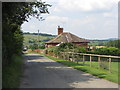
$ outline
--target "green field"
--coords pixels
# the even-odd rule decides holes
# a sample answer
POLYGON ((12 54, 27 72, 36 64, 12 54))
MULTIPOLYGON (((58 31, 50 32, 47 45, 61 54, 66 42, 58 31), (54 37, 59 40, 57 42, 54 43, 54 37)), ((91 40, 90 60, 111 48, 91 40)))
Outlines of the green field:
POLYGON ((106 46, 106 44, 110 41, 104 41, 100 40, 102 41, 97 40, 99 41, 95 40, 90 40, 90 43, 87 45, 94 46, 106 46))
MULTIPOLYGON (((118 72, 118 62, 111 62, 111 72, 119 73, 118 72)), ((92 63, 92 67, 99 68, 99 66, 98 62, 93 61, 92 63)), ((85 65, 90 66, 90 62, 88 60, 87 62, 86 60, 85 65)), ((109 63, 108 62, 105 64, 107 68, 108 66, 109 68, 109 63)), ((83 64, 83 62, 78 62, 78 64, 83 64)))

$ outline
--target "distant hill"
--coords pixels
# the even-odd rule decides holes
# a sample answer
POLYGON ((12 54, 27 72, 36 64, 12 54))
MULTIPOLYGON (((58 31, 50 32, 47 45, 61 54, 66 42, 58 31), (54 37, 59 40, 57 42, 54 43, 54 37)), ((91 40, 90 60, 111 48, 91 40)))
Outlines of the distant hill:
POLYGON ((40 33, 38 38, 38 33, 32 33, 26 32, 28 33, 23 33, 24 39, 24 41, 23 45, 28 47, 33 44, 36 43, 40 45, 42 45, 46 42, 54 38, 56 35, 46 34, 40 33), (39 39, 39 40, 38 41, 38 39, 39 39))
POLYGON ((91 42, 87 45, 94 46, 106 46, 110 40, 111 41, 118 40, 118 38, 110 38, 106 39, 87 39, 91 42))
POLYGON ((94 41, 111 41, 118 40, 118 38, 109 38, 107 39, 89 39, 87 40, 94 41))
MULTIPOLYGON (((48 34, 44 33, 39 33, 40 36, 44 36, 48 37, 52 36, 50 37, 56 37, 57 35, 48 34)), ((26 35, 24 34, 29 35, 38 35, 38 33, 33 33, 25 32, 22 34, 26 35)))
MULTIPOLYGON (((25 32, 24 35, 24 46, 28 46, 28 48, 30 44, 31 45, 35 43, 39 44, 39 45, 43 44, 48 41, 56 37, 57 35, 48 34, 44 33, 39 33, 39 41, 38 38, 38 33, 33 33, 25 32)), ((107 39, 87 39, 90 41, 89 45, 92 46, 104 46, 110 41, 119 40, 116 38, 109 38, 107 39)))
POLYGON ((109 41, 118 40, 118 38, 108 38, 110 39, 105 39, 109 41))

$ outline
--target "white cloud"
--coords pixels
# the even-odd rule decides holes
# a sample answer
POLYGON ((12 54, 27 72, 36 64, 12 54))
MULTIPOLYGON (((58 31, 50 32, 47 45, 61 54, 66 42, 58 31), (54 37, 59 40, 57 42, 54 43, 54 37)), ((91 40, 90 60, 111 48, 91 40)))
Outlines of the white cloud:
POLYGON ((111 13, 103 13, 103 16, 108 17, 110 17, 114 15, 111 13))
POLYGON ((57 7, 56 6, 53 10, 53 12, 60 12, 61 10, 57 7))
POLYGON ((113 12, 107 12, 103 13, 104 18, 105 17, 109 17, 118 18, 118 13, 116 12, 117 13, 113 12))
POLYGON ((38 29, 42 32, 46 33, 57 34, 57 26, 59 25, 63 27, 65 32, 67 31, 72 33, 80 37, 87 38, 105 38, 116 37, 118 34, 117 27, 118 29, 117 21, 118 17, 117 10, 117 4, 118 0, 46 0, 46 2, 53 5, 50 9, 50 14, 48 15, 45 14, 45 21, 41 22, 35 19, 31 19, 29 23, 24 23, 23 27, 22 25, 24 31, 37 32, 38 29), (80 11, 89 11, 89 13, 83 12, 80 11), (95 12, 97 13, 94 13, 95 12))
POLYGON ((89 11, 97 9, 109 9, 114 6, 114 5, 118 3, 119 0, 68 0, 70 1, 66 0, 59 0, 59 5, 58 3, 59 7, 57 8, 62 8, 68 10, 76 10, 89 11))
POLYGON ((67 22, 68 21, 68 17, 64 17, 54 16, 48 16, 46 19, 46 21, 51 22, 67 22))

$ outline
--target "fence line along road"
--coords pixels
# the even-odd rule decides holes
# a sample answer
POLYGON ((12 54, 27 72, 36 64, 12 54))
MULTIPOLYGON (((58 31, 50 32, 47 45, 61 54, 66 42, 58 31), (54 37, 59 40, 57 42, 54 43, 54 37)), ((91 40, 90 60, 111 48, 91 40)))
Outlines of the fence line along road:
POLYGON ((94 54, 90 54, 80 53, 68 52, 62 52, 60 53, 64 53, 75 54, 83 55, 90 56, 97 56, 102 57, 115 58, 120 58, 120 56, 116 56, 106 55, 102 55, 94 54))
MULTIPOLYGON (((81 53, 69 52, 61 52, 62 54, 69 53, 67 54, 78 55, 82 55, 83 57, 83 65, 85 62, 85 56, 90 56, 89 60, 90 62, 90 68, 92 65, 92 55, 93 57, 96 56, 98 57, 98 67, 100 67, 101 58, 103 57, 108 58, 109 66, 109 72, 111 72, 111 58, 118 58, 119 60, 120 56, 114 56, 108 55, 104 55, 90 54, 81 53)), ((73 60, 72 59, 72 61, 73 61, 73 60)), ((78 64, 78 61, 77 62, 78 64)))

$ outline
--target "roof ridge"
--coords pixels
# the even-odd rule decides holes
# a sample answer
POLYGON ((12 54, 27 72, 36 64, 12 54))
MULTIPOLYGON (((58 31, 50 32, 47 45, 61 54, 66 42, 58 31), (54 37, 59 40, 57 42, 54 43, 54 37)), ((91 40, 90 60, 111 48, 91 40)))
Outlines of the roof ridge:
POLYGON ((64 32, 58 35, 58 36, 51 40, 45 43, 54 43, 67 42, 88 42, 90 41, 84 38, 81 38, 69 32, 64 32))
POLYGON ((78 38, 86 40, 85 38, 82 38, 75 35, 71 33, 73 35, 78 38))
POLYGON ((70 37, 72 43, 73 40, 71 36, 71 33, 68 33, 70 37))

